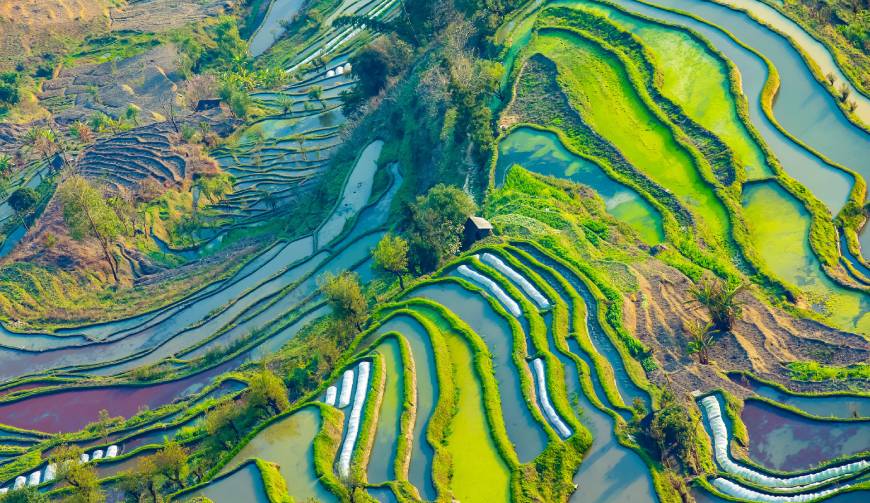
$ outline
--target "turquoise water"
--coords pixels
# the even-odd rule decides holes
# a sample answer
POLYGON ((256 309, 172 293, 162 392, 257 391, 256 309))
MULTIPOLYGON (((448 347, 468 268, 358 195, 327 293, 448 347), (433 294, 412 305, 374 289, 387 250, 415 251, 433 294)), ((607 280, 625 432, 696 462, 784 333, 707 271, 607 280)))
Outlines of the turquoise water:
POLYGON ((664 234, 661 217, 652 205, 645 200, 635 191, 613 180, 596 164, 569 151, 562 143, 556 134, 527 127, 519 127, 513 131, 499 143, 499 154, 496 170, 495 180, 498 187, 503 183, 508 169, 514 165, 519 165, 528 170, 545 175, 568 179, 588 186, 597 191, 604 201, 608 213, 628 224, 636 230, 644 241, 652 245, 664 241, 664 234))

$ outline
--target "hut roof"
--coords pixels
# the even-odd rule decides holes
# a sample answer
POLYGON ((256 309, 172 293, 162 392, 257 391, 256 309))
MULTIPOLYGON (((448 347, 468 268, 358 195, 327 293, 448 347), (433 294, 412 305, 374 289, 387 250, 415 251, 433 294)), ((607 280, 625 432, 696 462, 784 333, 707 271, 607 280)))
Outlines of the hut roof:
POLYGON ((480 230, 492 230, 493 228, 492 224, 487 220, 481 217, 475 216, 469 216, 468 222, 476 228, 480 230))

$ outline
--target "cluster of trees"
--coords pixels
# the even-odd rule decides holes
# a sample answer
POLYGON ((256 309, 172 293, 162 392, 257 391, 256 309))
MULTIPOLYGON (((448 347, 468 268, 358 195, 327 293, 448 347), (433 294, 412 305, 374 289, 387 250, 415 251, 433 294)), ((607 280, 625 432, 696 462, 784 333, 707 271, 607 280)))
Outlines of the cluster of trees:
POLYGON ((287 387, 284 381, 268 368, 265 363, 249 378, 249 388, 243 397, 235 401, 224 402, 206 413, 203 423, 208 436, 205 443, 205 455, 194 471, 203 472, 244 437, 249 428, 261 421, 288 409, 290 405, 287 387))
POLYGON ((729 284, 718 278, 705 278, 689 289, 690 303, 693 307, 705 309, 710 320, 698 321, 694 319, 685 325, 684 330, 689 340, 687 349, 690 354, 696 354, 700 363, 705 365, 710 363, 709 351, 715 344, 721 334, 731 331, 733 325, 742 313, 743 301, 737 296, 746 289, 745 284, 729 284))
POLYGON ((121 474, 119 485, 121 490, 125 493, 127 501, 158 503, 164 501, 163 494, 180 490, 185 487, 191 474, 190 465, 190 452, 176 441, 167 440, 162 448, 154 454, 143 457, 139 460, 136 469, 121 474))
POLYGON ((361 49, 351 56, 356 85, 342 95, 343 111, 349 119, 347 127, 376 127, 402 143, 401 162, 418 167, 410 181, 418 192, 442 181, 457 184, 469 181, 470 191, 482 190, 486 171, 484 167, 492 152, 494 141, 492 110, 493 100, 503 99, 501 83, 505 70, 499 62, 491 37, 499 21, 522 2, 493 0, 406 0, 399 15, 389 21, 377 22, 360 18, 340 18, 337 23, 362 25, 384 34, 377 43, 361 49), (387 99, 387 106, 375 106, 383 99, 387 99), (417 127, 424 122, 428 127, 417 127))
MULTIPOLYGON (((466 219, 478 209, 472 198, 458 187, 439 184, 417 198, 409 208, 405 236, 387 233, 371 252, 376 269, 393 276, 399 281, 400 288, 404 289, 404 276, 411 272, 421 274, 433 271, 459 252, 464 225, 466 219)), ((351 335, 360 332, 369 314, 368 301, 357 274, 346 271, 336 275, 327 273, 321 278, 320 287, 333 311, 337 324, 337 333, 351 335)))
POLYGON ((652 445, 660 461, 669 468, 674 469, 680 464, 693 470, 697 468, 697 448, 696 427, 691 415, 684 405, 678 401, 672 392, 665 390, 662 395, 661 408, 655 412, 644 433, 652 445))
POLYGON ((0 74, 0 112, 3 112, 15 105, 20 101, 19 84, 19 76, 17 72, 4 72, 0 74))

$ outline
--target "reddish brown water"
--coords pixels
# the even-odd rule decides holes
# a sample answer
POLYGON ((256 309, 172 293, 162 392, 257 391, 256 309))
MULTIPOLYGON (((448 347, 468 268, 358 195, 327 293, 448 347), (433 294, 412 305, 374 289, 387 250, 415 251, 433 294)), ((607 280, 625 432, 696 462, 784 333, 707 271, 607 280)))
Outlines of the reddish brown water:
POLYGON ((144 407, 153 409, 169 403, 176 399, 197 391, 215 376, 220 374, 238 363, 234 359, 210 370, 174 381, 148 386, 117 386, 79 389, 39 395, 0 405, 0 423, 21 428, 51 433, 63 433, 81 430, 86 425, 97 420, 100 410, 105 409, 113 416, 131 417, 144 407))
POLYGON ((741 417, 747 427, 749 435, 749 458, 766 467, 786 471, 808 469, 822 462, 842 456, 855 454, 862 451, 870 450, 870 429, 867 422, 818 421, 805 418, 789 411, 777 408, 755 400, 746 400, 741 417))

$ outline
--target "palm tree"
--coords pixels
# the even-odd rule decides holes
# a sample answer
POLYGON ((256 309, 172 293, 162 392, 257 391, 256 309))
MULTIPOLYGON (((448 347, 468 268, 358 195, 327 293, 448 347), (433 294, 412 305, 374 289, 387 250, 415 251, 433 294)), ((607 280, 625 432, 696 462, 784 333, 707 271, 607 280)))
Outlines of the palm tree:
POLYGON ((86 145, 92 143, 94 140, 94 134, 90 126, 86 123, 79 121, 75 121, 70 127, 70 134, 76 137, 82 144, 86 145))
POLYGON ((271 212, 274 212, 277 207, 279 202, 275 194, 269 191, 265 190, 260 191, 261 196, 261 200, 264 202, 271 212))
POLYGON ((699 283, 689 288, 689 294, 691 298, 687 303, 706 308, 716 330, 725 332, 731 330, 734 322, 742 313, 744 302, 737 298, 738 294, 747 288, 742 282, 731 286, 718 278, 706 278, 699 283))
POLYGON ((124 116, 127 121, 132 123, 138 127, 139 123, 138 119, 140 112, 140 108, 136 105, 131 103, 125 111, 124 116))
POLYGON ((293 103, 294 105, 294 100, 289 96, 282 94, 276 99, 276 103, 281 110, 283 114, 287 114, 291 110, 293 103))
POLYGON ((322 86, 315 85, 308 88, 307 96, 311 99, 318 102, 322 109, 326 107, 323 101, 323 90, 322 86))
POLYGON ((24 143, 28 150, 40 157, 45 161, 48 162, 51 156, 58 151, 59 146, 57 137, 51 129, 44 127, 34 126, 27 131, 24 137, 24 143))
POLYGON ((697 354, 699 363, 705 365, 709 364, 709 349, 715 344, 716 340, 715 336, 717 332, 713 327, 713 322, 704 322, 693 320, 684 326, 684 330, 689 337, 688 350, 688 354, 697 354))
POLYGON ((0 176, 7 177, 11 174, 14 164, 12 157, 6 154, 0 154, 0 176))

